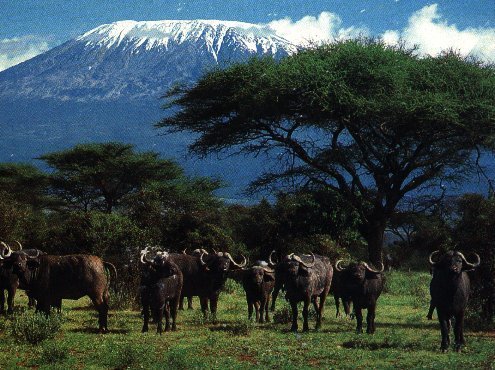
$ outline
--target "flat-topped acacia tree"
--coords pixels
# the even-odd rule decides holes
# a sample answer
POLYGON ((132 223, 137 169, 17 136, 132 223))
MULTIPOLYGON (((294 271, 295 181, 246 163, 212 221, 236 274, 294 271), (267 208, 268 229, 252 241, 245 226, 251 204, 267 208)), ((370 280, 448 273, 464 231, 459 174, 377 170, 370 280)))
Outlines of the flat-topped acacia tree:
POLYGON ((374 40, 350 40, 305 50, 279 61, 268 58, 257 59, 206 73, 194 86, 178 88, 166 94, 169 101, 165 107, 175 107, 175 113, 156 124, 171 131, 190 131, 198 136, 190 147, 191 152, 202 156, 234 148, 247 153, 275 153, 282 159, 279 171, 265 172, 253 185, 279 184, 288 177, 328 188, 336 192, 359 213, 361 221, 359 229, 368 246, 370 260, 375 263, 381 260, 383 237, 387 222, 405 194, 427 187, 433 192, 444 181, 454 181, 470 174, 475 169, 476 151, 493 147, 495 130, 495 70, 492 66, 448 52, 436 57, 419 57, 414 50, 389 46, 374 40))

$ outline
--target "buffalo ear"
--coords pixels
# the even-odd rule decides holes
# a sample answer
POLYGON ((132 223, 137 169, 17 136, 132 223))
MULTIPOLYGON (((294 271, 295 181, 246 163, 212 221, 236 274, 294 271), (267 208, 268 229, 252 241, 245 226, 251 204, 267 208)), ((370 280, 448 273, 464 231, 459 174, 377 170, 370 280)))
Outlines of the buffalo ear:
POLYGON ((275 281, 275 274, 273 273, 265 272, 264 275, 264 281, 266 282, 271 281, 275 281))
POLYGON ((34 269, 40 266, 40 262, 39 259, 35 258, 37 259, 29 259, 27 262, 27 267, 30 269, 34 269))

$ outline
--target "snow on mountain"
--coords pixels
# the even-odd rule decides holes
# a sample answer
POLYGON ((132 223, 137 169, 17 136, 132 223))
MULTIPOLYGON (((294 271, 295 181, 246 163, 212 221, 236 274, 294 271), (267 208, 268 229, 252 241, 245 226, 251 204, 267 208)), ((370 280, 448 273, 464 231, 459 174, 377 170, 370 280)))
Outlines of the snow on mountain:
POLYGON ((269 55, 279 58, 297 51, 297 46, 292 44, 267 27, 248 23, 228 21, 204 20, 179 21, 175 20, 159 21, 134 21, 126 20, 100 26, 45 53, 0 73, 0 97, 47 98, 54 98, 58 100, 91 101, 106 101, 126 99, 158 98, 174 83, 193 82, 203 73, 214 66, 224 66, 237 61, 245 60, 254 55, 269 55))

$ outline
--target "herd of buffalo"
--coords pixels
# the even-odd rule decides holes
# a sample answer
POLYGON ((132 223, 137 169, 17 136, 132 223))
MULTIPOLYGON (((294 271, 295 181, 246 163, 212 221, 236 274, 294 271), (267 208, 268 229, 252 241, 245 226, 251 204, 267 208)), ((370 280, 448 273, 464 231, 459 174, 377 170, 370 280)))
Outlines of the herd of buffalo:
MULTIPOLYGON (((215 321, 219 295, 228 277, 241 282, 246 294, 249 320, 255 312, 256 321, 262 323, 269 320, 269 310, 274 310, 278 292, 283 289, 292 311, 292 331, 298 331, 298 303, 303 301, 303 331, 309 331, 308 319, 309 305, 313 304, 316 315, 316 329, 320 328, 325 300, 329 292, 333 293, 338 317, 341 301, 346 316, 355 316, 357 324, 356 331, 362 333, 363 317, 362 310, 367 309, 367 333, 371 334, 375 332, 376 303, 384 287, 383 264, 377 268, 365 262, 351 263, 344 265, 342 260, 336 261, 334 267, 328 257, 312 254, 297 255, 293 253, 275 258, 274 250, 268 257, 268 261, 257 261, 248 268, 245 256, 242 262, 237 263, 228 252, 209 252, 199 248, 191 253, 171 253, 154 248, 147 247, 140 252, 141 270, 141 281, 139 292, 143 309, 144 322, 142 332, 148 331, 150 312, 160 334, 163 330, 163 316, 165 316, 165 331, 176 329, 177 312, 182 307, 184 298, 188 299, 188 307, 192 309, 192 296, 199 297, 202 312, 206 316, 209 309, 215 321)), ((117 279, 117 272, 114 265, 96 256, 83 254, 62 256, 48 255, 37 249, 22 249, 20 242, 15 250, 4 242, 0 242, 0 313, 4 313, 5 296, 4 289, 8 292, 7 313, 12 313, 16 288, 25 289, 30 305, 36 305, 36 310, 49 314, 52 307, 60 311, 62 299, 77 299, 88 295, 99 315, 99 332, 108 332, 107 324, 110 278, 117 279)), ((439 251, 434 251, 429 258, 432 276, 430 287, 431 299, 428 319, 436 308, 441 330, 441 350, 446 351, 450 344, 449 333, 452 318, 455 338, 455 350, 459 351, 464 343, 463 326, 464 316, 470 291, 468 272, 480 265, 480 258, 475 253, 476 261, 471 264, 459 251, 450 251, 439 256, 439 251)))

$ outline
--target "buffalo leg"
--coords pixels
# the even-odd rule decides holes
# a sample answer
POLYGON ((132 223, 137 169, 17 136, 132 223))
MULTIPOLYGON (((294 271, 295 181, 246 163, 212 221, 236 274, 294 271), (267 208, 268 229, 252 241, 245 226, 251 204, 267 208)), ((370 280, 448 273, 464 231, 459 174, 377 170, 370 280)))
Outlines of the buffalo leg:
POLYGON ((342 298, 342 302, 344 310, 345 316, 348 318, 350 318, 350 305, 351 301, 342 298))
POLYGON ((146 305, 145 307, 143 304, 143 313, 144 315, 143 320, 143 324, 142 331, 143 333, 148 331, 149 315, 149 306, 146 305))
POLYGON ((184 296, 182 295, 181 294, 179 306, 179 310, 184 310, 183 304, 184 302, 184 296))
POLYGON ((255 314, 256 318, 256 322, 261 322, 262 322, 262 318, 261 321, 260 320, 260 305, 259 301, 255 301, 254 304, 255 314))
POLYGON ((176 331, 177 330, 176 323, 177 313, 178 305, 179 303, 177 299, 174 299, 174 300, 170 302, 170 310, 172 321, 172 328, 171 326, 172 331, 176 331))
POLYGON ((273 311, 275 311, 276 300, 280 290, 282 286, 280 285, 275 285, 272 295, 272 302, 270 310, 273 311))
POLYGON ((290 302, 290 303, 292 311, 292 322, 291 331, 297 332, 298 328, 297 320, 298 318, 298 313, 297 302, 293 301, 290 302))
POLYGON ((168 303, 166 303, 163 311, 165 315, 166 324, 165 327, 165 331, 170 331, 170 304, 168 303))
POLYGON ((218 295, 214 295, 210 297, 210 311, 212 315, 212 321, 215 325, 217 322, 217 316, 216 318, 218 299, 218 295))
POLYGON ((435 309, 435 307, 431 300, 430 302, 429 308, 428 312, 427 317, 428 320, 432 320, 433 313, 435 309))
POLYGON ((307 298, 304 302, 302 313, 303 317, 303 332, 305 332, 309 331, 308 316, 309 312, 309 308, 310 300, 308 299, 307 298))
MULTIPOLYGON (((323 315, 324 307, 325 302, 327 293, 324 292, 321 296, 320 294, 319 306, 317 310, 316 309, 317 314, 317 318, 316 327, 314 327, 318 330, 321 326, 321 323, 323 315)), ((316 305, 316 297, 315 300, 315 310, 317 306, 316 305)))
POLYGON ((4 314, 5 312, 5 296, 4 289, 1 289, 0 296, 0 314, 4 314))
POLYGON ((158 334, 162 334, 163 330, 163 314, 166 309, 165 305, 157 305, 157 306, 154 310, 154 314, 153 314, 155 322, 156 322, 157 326, 157 332, 158 334))
POLYGON ((12 287, 8 289, 7 304, 7 312, 8 314, 12 314, 13 313, 14 299, 16 292, 16 288, 14 287, 12 287))
POLYGON ((252 318, 253 313, 253 309, 254 305, 252 300, 248 299, 247 298, 248 310, 248 320, 251 320, 252 318))
POLYGON ((208 298, 204 297, 200 297, 200 302, 201 308, 204 318, 207 318, 208 312, 208 298))
POLYGON ((356 333, 358 333, 358 334, 363 332, 362 326, 363 320, 362 310, 361 307, 356 307, 355 305, 354 309, 357 323, 356 329, 356 333))
POLYGON ((369 334, 373 334, 375 331, 375 322, 374 324, 376 307, 375 305, 371 305, 368 307, 367 318, 367 333, 369 334))
POLYGON ((334 295, 335 304, 336 310, 336 318, 338 318, 342 317, 341 313, 340 312, 340 298, 336 295, 334 295))
POLYGON ((98 312, 99 316, 98 323, 99 321, 99 332, 102 333, 106 333, 108 332, 107 321, 109 305, 108 304, 108 292, 104 292, 101 296, 97 297, 91 297, 92 301, 95 308, 98 312))
POLYGON ((269 314, 269 308, 270 298, 270 294, 268 294, 265 299, 264 312, 265 310, 265 321, 268 322, 270 321, 269 314))
POLYGON ((444 314, 437 309, 437 313, 440 325, 442 339, 441 344, 441 348, 442 352, 446 352, 450 344, 449 331, 450 327, 449 322, 449 317, 445 316, 444 314))
POLYGON ((265 306, 267 305, 267 301, 265 296, 262 296, 260 301, 259 314, 260 315, 259 320, 260 323, 264 323, 265 320, 264 319, 265 306))
POLYGON ((462 347, 465 343, 465 341, 463 333, 464 317, 464 313, 463 312, 455 316, 454 334, 455 338, 455 351, 460 352, 462 347))

